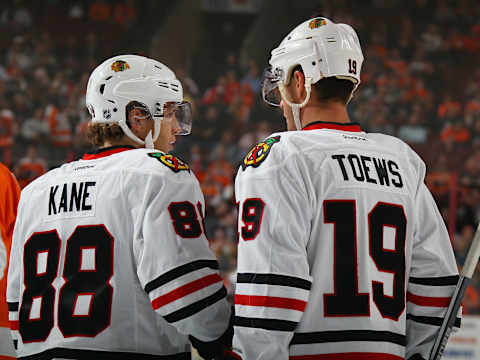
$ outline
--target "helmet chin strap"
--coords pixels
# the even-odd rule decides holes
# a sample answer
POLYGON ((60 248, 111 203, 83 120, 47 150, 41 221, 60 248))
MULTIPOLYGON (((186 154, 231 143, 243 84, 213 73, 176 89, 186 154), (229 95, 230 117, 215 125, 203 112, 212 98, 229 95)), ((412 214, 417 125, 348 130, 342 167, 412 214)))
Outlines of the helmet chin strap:
POLYGON ((154 149, 154 142, 152 136, 152 132, 150 131, 145 138, 144 142, 145 144, 145 148, 150 149, 154 149))
POLYGON ((279 88, 282 98, 292 109, 293 116, 295 125, 297 130, 301 130, 302 128, 300 117, 300 109, 306 105, 310 98, 311 92, 311 86, 312 80, 309 76, 305 80, 306 97, 303 102, 300 104, 290 102, 286 95, 284 83, 280 81, 279 88))
POLYGON ((145 148, 152 149, 154 149, 154 143, 158 138, 160 131, 160 124, 161 120, 156 118, 154 118, 154 128, 153 130, 154 134, 152 137, 152 131, 150 131, 147 135, 145 139, 145 148))
POLYGON ((145 138, 145 140, 140 139, 139 137, 135 135, 125 122, 119 122, 119 124, 122 129, 127 136, 134 141, 141 144, 145 144, 145 148, 152 149, 154 149, 154 142, 157 140, 160 133, 160 127, 161 119, 158 119, 154 118, 154 127, 153 131, 154 133, 152 136, 152 131, 149 131, 149 132, 145 138))

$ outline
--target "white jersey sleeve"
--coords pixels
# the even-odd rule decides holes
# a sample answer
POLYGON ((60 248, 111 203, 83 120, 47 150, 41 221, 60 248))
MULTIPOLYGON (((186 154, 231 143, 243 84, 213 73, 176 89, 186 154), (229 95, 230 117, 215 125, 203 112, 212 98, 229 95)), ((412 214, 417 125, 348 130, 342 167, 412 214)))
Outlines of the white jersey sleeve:
POLYGON ((188 177, 186 181, 177 181, 175 177, 165 177, 151 176, 144 195, 144 202, 140 216, 142 221, 138 228, 139 234, 134 249, 135 260, 137 264, 137 273, 141 283, 150 299, 154 310, 181 333, 194 336, 203 341, 217 340, 225 331, 230 317, 230 307, 226 300, 226 290, 218 271, 218 264, 214 255, 208 246, 203 227, 204 201, 197 181, 189 181, 195 177, 188 177), (159 204, 169 204, 166 206, 159 206, 159 204))
MULTIPOLYGON (((239 170, 236 180, 236 200, 239 205, 239 225, 238 269, 235 299, 235 310, 233 350, 244 359, 272 359, 285 360, 289 358, 289 344, 292 339, 294 330, 301 319, 307 304, 311 283, 306 247, 310 230, 309 215, 309 204, 305 202, 306 195, 301 183, 297 183, 296 176, 291 166, 285 166, 290 160, 275 155, 272 150, 269 161, 258 167, 265 157, 252 158, 252 163, 239 170)), ((258 145, 265 147, 259 151, 267 156, 271 149, 275 150, 275 143, 258 145)))
MULTIPOLYGON (((412 260, 409 280, 407 286, 407 327, 406 331, 407 337, 406 352, 406 359, 415 354, 420 354, 423 358, 428 359, 435 337, 444 317, 458 280, 458 272, 454 255, 448 233, 441 215, 429 190, 423 182, 424 166, 422 161, 418 159, 421 163, 420 168, 420 183, 416 197, 415 204, 417 217, 414 232, 414 242, 412 250, 412 260)), ((455 327, 460 327, 460 316, 455 320, 455 327)))

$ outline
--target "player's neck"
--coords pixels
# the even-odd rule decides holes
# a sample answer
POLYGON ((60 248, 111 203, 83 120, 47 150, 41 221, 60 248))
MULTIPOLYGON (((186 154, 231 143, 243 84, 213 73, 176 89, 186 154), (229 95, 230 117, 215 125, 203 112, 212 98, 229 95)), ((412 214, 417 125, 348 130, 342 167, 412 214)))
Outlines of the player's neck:
POLYGON ((348 114, 346 108, 346 106, 339 102, 331 102, 324 104, 315 104, 309 105, 302 109, 302 128, 310 123, 319 121, 326 122, 347 123, 351 122, 348 114))
POLYGON ((125 136, 121 139, 116 141, 112 140, 106 140, 102 146, 99 147, 101 148, 105 148, 115 146, 128 146, 139 147, 139 144, 138 144, 129 138, 125 136))

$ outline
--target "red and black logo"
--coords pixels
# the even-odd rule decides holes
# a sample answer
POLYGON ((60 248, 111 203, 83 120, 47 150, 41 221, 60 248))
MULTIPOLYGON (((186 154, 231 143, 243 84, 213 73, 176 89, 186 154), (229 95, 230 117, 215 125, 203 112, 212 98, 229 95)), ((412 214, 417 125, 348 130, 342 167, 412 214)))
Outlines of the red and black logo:
POLYGON ((273 145, 280 141, 280 136, 275 136, 267 139, 257 144, 246 156, 242 164, 242 169, 245 170, 248 166, 257 167, 266 159, 273 145))
POLYGON ((160 152, 155 152, 151 153, 148 153, 148 156, 158 160, 161 163, 166 166, 171 170, 176 173, 180 172, 181 171, 186 171, 190 172, 190 169, 187 163, 175 156, 171 154, 167 154, 160 152))

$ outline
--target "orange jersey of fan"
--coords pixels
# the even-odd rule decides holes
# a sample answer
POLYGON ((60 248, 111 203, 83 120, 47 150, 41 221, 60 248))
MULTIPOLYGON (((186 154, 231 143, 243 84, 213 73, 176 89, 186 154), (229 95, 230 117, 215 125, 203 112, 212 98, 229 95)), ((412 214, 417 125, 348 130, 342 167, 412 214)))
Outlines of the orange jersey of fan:
MULTIPOLYGON (((8 336, 9 332, 8 311, 6 301, 6 294, 7 272, 11 243, 11 239, 14 227, 16 216, 17 206, 20 194, 20 188, 15 178, 6 166, 0 163, 0 244, 0 331, 2 339, 11 342, 11 340, 7 340, 3 333, 3 330, 8 336)), ((10 344, 0 339, 0 360, 7 359, 15 359, 6 355, 11 355, 11 351, 10 344)))

